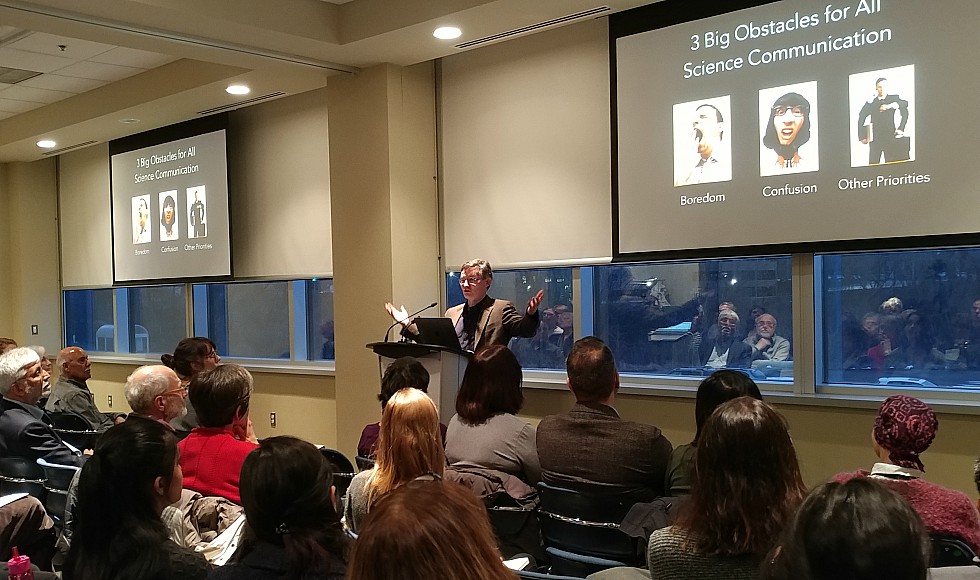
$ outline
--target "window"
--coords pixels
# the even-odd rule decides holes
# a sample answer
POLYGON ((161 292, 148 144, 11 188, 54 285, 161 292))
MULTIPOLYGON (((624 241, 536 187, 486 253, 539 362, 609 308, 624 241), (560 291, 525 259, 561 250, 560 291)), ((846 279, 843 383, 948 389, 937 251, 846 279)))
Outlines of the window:
POLYGON ((77 346, 91 352, 111 352, 115 350, 113 305, 113 293, 111 289, 99 289, 95 290, 70 290, 64 292, 64 316, 65 346, 77 346))
POLYGON ((730 260, 595 266, 595 333, 613 349, 621 373, 653 375, 705 376, 718 367, 745 368, 755 380, 793 382, 792 343, 793 338, 791 257, 772 257, 730 260))
POLYGON ((333 282, 330 278, 309 280, 149 286, 91 290, 68 290, 63 293, 65 344, 80 346, 92 352, 153 354, 171 351, 180 340, 187 336, 207 336, 214 340, 221 356, 235 358, 257 358, 300 361, 333 360, 333 282), (193 321, 187 321, 187 312, 193 312, 193 321), (117 334, 117 328, 128 330, 117 334))
MULTIPOLYGON (((524 369, 564 370, 566 357, 575 338, 572 296, 572 268, 539 269, 495 271, 489 294, 493 297, 512 301, 519 312, 524 310, 528 301, 540 288, 545 294, 539 309, 541 323, 535 336, 526 338, 514 337, 509 344, 524 369)), ((447 304, 456 305, 465 301, 459 284, 459 272, 452 272, 447 275, 447 304)))
POLYGON ((815 257, 815 277, 817 287, 818 353, 818 383, 833 385, 866 385, 925 388, 947 387, 976 388, 980 379, 980 248, 950 249, 819 255, 815 257))

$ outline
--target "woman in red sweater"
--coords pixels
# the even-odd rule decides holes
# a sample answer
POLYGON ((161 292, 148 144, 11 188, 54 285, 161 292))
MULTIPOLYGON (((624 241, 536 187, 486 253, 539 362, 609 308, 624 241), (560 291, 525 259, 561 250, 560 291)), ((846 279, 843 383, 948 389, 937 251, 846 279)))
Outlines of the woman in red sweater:
POLYGON ((180 464, 184 474, 183 486, 207 496, 219 496, 241 505, 239 486, 240 472, 246 456, 258 446, 248 414, 250 397, 253 387, 253 378, 245 368, 234 364, 225 364, 196 375, 192 381, 189 396, 197 412, 201 426, 194 428, 188 436, 179 443, 180 455, 180 464))

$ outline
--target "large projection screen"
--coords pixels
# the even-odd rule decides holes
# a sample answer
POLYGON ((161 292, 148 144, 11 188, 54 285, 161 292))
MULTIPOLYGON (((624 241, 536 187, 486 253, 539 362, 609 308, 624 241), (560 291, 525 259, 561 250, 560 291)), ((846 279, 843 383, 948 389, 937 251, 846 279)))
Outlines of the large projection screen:
POLYGON ((177 125, 111 142, 110 149, 113 239, 114 281, 119 284, 229 278, 232 274, 228 195, 225 116, 177 125))
POLYGON ((666 0, 636 12, 649 18, 650 26, 638 31, 629 11, 613 16, 611 27, 614 73, 614 246, 617 257, 723 249, 744 253, 765 245, 767 253, 796 244, 818 249, 843 242, 898 244, 910 237, 969 234, 980 230, 980 212, 975 210, 980 181, 980 163, 976 162, 980 117, 972 100, 980 93, 980 78, 970 63, 980 51, 980 36, 974 31, 980 19, 980 1, 851 0, 835 2, 784 0, 698 20, 700 4, 666 0))

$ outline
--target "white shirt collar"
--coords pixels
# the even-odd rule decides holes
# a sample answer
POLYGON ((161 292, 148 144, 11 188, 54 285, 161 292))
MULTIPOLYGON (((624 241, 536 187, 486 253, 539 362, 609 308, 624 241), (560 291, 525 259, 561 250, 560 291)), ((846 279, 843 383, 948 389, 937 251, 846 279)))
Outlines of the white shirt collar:
POLYGON ((887 463, 875 463, 869 475, 902 479, 918 479, 923 477, 923 472, 913 468, 909 468, 887 463))

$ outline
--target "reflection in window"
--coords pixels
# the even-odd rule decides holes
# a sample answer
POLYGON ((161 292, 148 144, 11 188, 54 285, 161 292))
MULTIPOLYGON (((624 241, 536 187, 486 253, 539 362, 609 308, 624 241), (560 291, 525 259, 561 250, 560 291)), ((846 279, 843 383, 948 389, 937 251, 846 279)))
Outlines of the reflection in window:
POLYGON ((115 345, 113 319, 113 298, 111 289, 99 289, 97 290, 70 290, 64 292, 64 316, 65 344, 69 346, 78 346, 90 352, 113 352, 115 345))
POLYGON ((254 282, 253 283, 207 284, 207 312, 209 336, 218 346, 220 356, 257 358, 290 359, 289 302, 289 282, 254 282))
MULTIPOLYGON (((548 268, 544 269, 512 270, 494 271, 493 283, 489 292, 492 297, 512 301, 519 312, 523 312, 529 299, 541 288, 545 291, 544 299, 539 307, 540 323, 536 336, 529 338, 513 338, 509 344, 524 369, 543 369, 564 370, 566 357, 575 339, 572 306, 572 268, 548 268)), ((449 306, 457 305, 465 301, 459 285, 459 272, 453 272, 447 275, 447 302, 449 306)))
POLYGON ((334 291, 332 279, 314 279, 306 282, 307 328, 308 360, 335 360, 334 322, 333 301, 334 291))
POLYGON ((124 304, 128 305, 125 311, 120 310, 118 323, 120 327, 128 330, 126 337, 120 336, 119 351, 135 353, 156 353, 171 352, 176 345, 186 334, 186 310, 185 285, 168 285, 164 286, 138 287, 117 290, 120 307, 124 304), (128 321, 122 318, 127 315, 128 321))
POLYGON ((889 386, 965 386, 978 384, 980 374, 980 248, 827 255, 815 256, 815 268, 818 278, 818 332, 821 337, 822 360, 817 362, 823 376, 817 382, 844 384, 873 384, 889 386))
POLYGON ((745 368, 756 378, 792 382, 792 300, 791 257, 773 257, 730 260, 602 266, 595 268, 595 333, 613 349, 620 372, 627 373, 700 376, 709 374, 718 368, 745 368))

